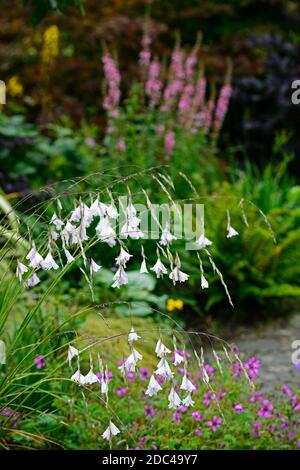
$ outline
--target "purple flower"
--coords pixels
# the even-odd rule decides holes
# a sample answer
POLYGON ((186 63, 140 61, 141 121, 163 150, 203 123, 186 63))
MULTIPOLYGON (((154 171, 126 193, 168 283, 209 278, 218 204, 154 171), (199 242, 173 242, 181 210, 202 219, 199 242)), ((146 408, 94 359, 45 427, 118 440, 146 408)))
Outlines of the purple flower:
POLYGON ((291 402, 293 409, 293 411, 300 411, 300 402, 298 402, 298 397, 295 395, 291 397, 291 402))
POLYGON ((170 155, 171 155, 175 145, 175 135, 173 131, 167 131, 164 138, 164 146, 167 154, 170 155))
POLYGON ((261 435, 260 435, 259 431, 262 427, 262 422, 258 421, 260 422, 256 422, 252 423, 252 431, 251 429, 253 436, 254 434, 254 437, 260 438, 261 435))
POLYGON ((201 420, 201 416, 199 412, 197 411, 195 411, 191 413, 191 415, 196 421, 200 421, 201 420))
POLYGON ((236 362, 232 364, 232 371, 235 378, 239 378, 241 375, 241 370, 242 372, 241 366, 239 362, 236 362))
POLYGON ((200 429, 198 428, 196 428, 194 432, 195 436, 199 437, 200 435, 201 437, 201 433, 202 434, 200 429))
POLYGON ((218 392, 217 393, 216 398, 217 402, 219 402, 227 395, 227 391, 220 391, 218 392))
POLYGON ((188 407, 183 405, 180 405, 178 408, 178 410, 182 413, 186 412, 188 409, 188 407))
POLYGON ((244 364, 244 368, 245 368, 249 376, 252 380, 258 376, 260 372, 259 367, 260 369, 260 360, 259 360, 253 356, 251 357, 250 357, 248 361, 244 364))
MULTIPOLYGON (((106 381, 109 385, 110 381, 110 379, 111 379, 113 375, 111 371, 108 371, 107 378, 106 377, 106 373, 104 373, 105 380, 106 379, 107 379, 106 381)), ((97 374, 96 372, 96 376, 98 377, 100 383, 102 383, 102 375, 99 371, 97 374)))
POLYGON ((290 396, 292 395, 292 391, 291 390, 287 385, 283 384, 281 388, 282 391, 285 395, 290 396))
POLYGON ((251 403, 255 403, 254 402, 263 400, 263 396, 262 392, 258 391, 256 392, 254 392, 250 394, 249 402, 251 403))
POLYGON ((261 417, 263 417, 267 419, 271 417, 271 412, 274 408, 272 404, 268 401, 270 400, 263 400, 262 406, 258 412, 258 416, 261 417))
POLYGON ((213 367, 209 364, 205 364, 204 367, 208 375, 210 376, 214 375, 215 371, 213 367))
POLYGON ((138 373, 139 371, 139 375, 142 381, 144 381, 152 376, 150 374, 148 368, 139 368, 138 373))
POLYGON ((0 410, 0 424, 7 424, 12 427, 15 428, 19 425, 20 421, 20 413, 18 412, 14 412, 11 408, 7 407, 5 407, 0 410))
POLYGON ((121 388, 120 388, 116 390, 116 395, 120 397, 126 395, 128 391, 129 390, 125 387, 121 388))
POLYGON ((166 381, 165 377, 162 375, 158 374, 156 377, 157 382, 161 385, 163 385, 166 381))
POLYGON ((217 430, 220 426, 222 422, 222 418, 216 417, 218 416, 213 416, 212 420, 211 420, 207 422, 208 426, 210 426, 213 432, 216 432, 217 430))
POLYGON ((244 409, 242 405, 240 404, 236 404, 238 405, 235 405, 234 409, 236 413, 241 414, 239 413, 243 413, 244 409))
POLYGON ((34 362, 36 365, 37 369, 40 369, 45 366, 46 362, 45 364, 45 356, 43 355, 39 355, 34 358, 34 362))
POLYGON ((125 152, 126 148, 126 142, 125 144, 124 140, 120 140, 117 144, 117 149, 121 152, 125 152))
POLYGON ((295 365, 296 370, 300 372, 300 362, 295 365))
POLYGON ((175 423, 175 424, 179 425, 181 420, 181 413, 179 412, 174 412, 173 415, 173 419, 175 423))
POLYGON ((147 417, 154 418, 155 414, 154 407, 150 405, 146 405, 144 408, 144 415, 147 417))
POLYGON ((209 391, 205 393, 204 392, 203 399, 202 403, 207 406, 209 406, 212 400, 214 400, 215 397, 212 391, 209 391))
POLYGON ((130 372, 127 372, 127 377, 128 379, 131 383, 135 381, 135 376, 132 372, 128 371, 130 372))

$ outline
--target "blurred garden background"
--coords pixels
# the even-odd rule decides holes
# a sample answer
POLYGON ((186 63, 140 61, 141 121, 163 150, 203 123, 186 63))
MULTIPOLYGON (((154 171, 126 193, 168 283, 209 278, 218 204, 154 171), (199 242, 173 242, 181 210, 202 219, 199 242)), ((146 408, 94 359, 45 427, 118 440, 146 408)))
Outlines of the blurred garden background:
MULTIPOLYGON (((109 417, 123 431, 114 438, 115 448, 158 449, 213 449, 300 448, 299 358, 292 363, 293 341, 299 340, 300 286, 300 164, 300 106, 291 103, 292 82, 300 78, 300 4, 296 1, 270 0, 109 0, 0 0, 0 79, 6 84, 6 103, 0 106, 0 446, 4 449, 36 448, 101 449, 111 445, 101 438, 109 417), (39 282, 27 280, 21 288, 14 271, 20 276, 19 260, 24 261, 34 241, 47 251, 58 239, 47 229, 64 208, 70 212, 83 200, 90 205, 98 192, 106 205, 128 193, 134 203, 160 204, 172 201, 204 203, 206 243, 199 246, 200 256, 176 244, 176 261, 167 250, 169 242, 157 249, 146 239, 142 247, 130 236, 126 247, 133 256, 128 271, 129 284, 115 290, 111 285, 116 269, 110 269, 119 250, 111 252, 100 233, 89 275, 84 254, 77 267, 70 262, 62 275, 53 270, 39 282), (176 338, 184 363, 177 368, 177 380, 186 375, 189 360, 189 376, 198 392, 194 408, 189 410, 184 401, 174 410, 170 410, 165 396, 152 402, 142 393, 156 365, 152 354, 158 337, 163 336, 168 348, 176 350, 173 336, 180 332, 181 338, 196 337, 192 340, 176 338), (88 369, 91 356, 88 344, 94 344, 100 387, 104 380, 111 387, 109 403, 86 381, 87 390, 70 380, 66 354, 71 343, 82 352, 81 368, 88 369), (142 336, 140 348, 146 363, 123 379, 118 369, 128 349, 126 336, 132 327, 142 336), (172 283, 169 278, 157 279, 155 270, 142 274, 141 261, 152 267, 161 255, 173 265, 180 258, 182 270, 189 274, 188 282, 172 283), (206 357, 192 362, 193 351, 199 348, 206 357), (170 435, 170 421, 175 425, 170 435)), ((77 354, 69 359, 75 373, 77 354)))

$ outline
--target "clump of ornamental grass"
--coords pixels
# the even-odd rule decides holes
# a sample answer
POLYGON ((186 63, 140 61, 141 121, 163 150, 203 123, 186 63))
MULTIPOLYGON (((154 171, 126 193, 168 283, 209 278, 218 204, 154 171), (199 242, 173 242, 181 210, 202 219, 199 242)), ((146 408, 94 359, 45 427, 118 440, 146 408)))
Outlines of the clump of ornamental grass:
MULTIPOLYGON (((164 276, 175 286, 189 282, 188 266, 183 267, 175 243, 191 243, 191 239, 179 237, 171 218, 160 218, 155 211, 155 205, 138 181, 147 173, 140 170, 129 177, 110 181, 91 194, 88 190, 88 178, 66 183, 60 194, 54 186, 42 188, 48 199, 36 207, 32 222, 27 216, 25 227, 18 223, 11 231, 12 237, 2 236, 1 257, 6 263, 2 272, 1 292, 0 329, 2 349, 2 367, 0 387, 1 409, 13 410, 25 420, 32 416, 47 416, 54 402, 67 394, 72 381, 78 389, 85 403, 89 400, 88 395, 97 396, 107 411, 107 419, 101 436, 111 445, 114 437, 124 430, 115 410, 110 407, 110 394, 115 392, 110 387, 110 369, 114 366, 105 355, 105 344, 126 337, 126 344, 121 349, 117 370, 126 387, 131 375, 144 368, 139 345, 148 331, 136 331, 133 322, 129 331, 112 334, 98 338, 96 330, 93 337, 79 336, 74 326, 76 319, 87 315, 96 306, 84 307, 72 314, 66 314, 53 323, 50 318, 45 321, 42 330, 35 330, 41 309, 49 300, 71 269, 78 269, 89 288, 92 303, 94 298, 94 279, 102 268, 101 253, 110 251, 113 276, 112 289, 119 289, 129 284, 128 270, 133 257, 130 247, 139 245, 140 276, 155 275, 159 281, 164 276), (36 292, 35 302, 22 318, 12 336, 6 336, 6 325, 25 292, 36 292), (142 217, 145 213, 154 220, 155 226, 144 226, 142 217), (148 249, 156 254, 155 264, 148 265, 148 249), (130 188, 131 181, 139 187, 139 191, 132 192, 130 188), (22 252, 15 248, 22 238, 22 252), (65 369, 66 361, 71 369, 68 374, 65 369)), ((211 339, 209 335, 193 332, 186 334, 175 321, 173 328, 163 326, 156 328, 156 340, 152 350, 153 361, 150 375, 144 370, 145 383, 144 394, 150 399, 164 393, 167 408, 176 410, 181 406, 193 408, 195 404, 194 395, 196 387, 191 379, 186 350, 190 350, 201 372, 201 379, 207 390, 216 395, 205 366, 203 344, 195 346, 191 336, 211 339), (180 384, 175 378, 175 369, 180 365, 183 372, 180 384)), ((214 243, 205 236, 203 216, 200 234, 193 240, 195 256, 199 263, 199 281, 203 290, 209 287, 203 268, 202 257, 207 256, 212 270, 219 278, 229 302, 233 305, 224 277, 216 265, 209 247, 214 243)), ((171 194, 172 180, 153 168, 148 174, 166 197, 168 215, 172 210, 181 219, 180 201, 175 201, 171 194)), ((241 371, 252 386, 252 380, 247 371, 246 367, 229 345, 217 339, 222 351, 217 353, 212 343, 212 354, 221 373, 233 359, 238 362, 241 371)), ((25 434, 13 421, 5 420, 1 431, 15 435, 25 434)), ((239 235, 232 225, 229 208, 227 211, 227 231, 223 235, 229 239, 239 235)), ((7 220, 8 213, 1 222, 2 234, 6 234, 11 217, 7 220)), ((34 441, 47 443, 47 437, 33 434, 28 437, 34 441)), ((101 311, 106 305, 96 305, 100 317, 101 311)), ((211 427, 219 427, 213 418, 211 427)), ((192 184, 185 175, 185 182, 192 184)))

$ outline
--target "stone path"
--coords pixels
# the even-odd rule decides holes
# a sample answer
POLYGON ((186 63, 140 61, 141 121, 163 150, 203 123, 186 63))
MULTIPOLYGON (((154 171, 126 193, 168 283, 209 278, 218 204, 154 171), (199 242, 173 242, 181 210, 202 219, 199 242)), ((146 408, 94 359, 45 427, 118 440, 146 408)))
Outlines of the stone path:
POLYGON ((300 371, 297 370, 291 360, 291 355, 293 351, 291 345, 294 340, 300 340, 300 314, 292 317, 286 320, 277 321, 269 325, 253 328, 243 329, 231 340, 239 347, 241 351, 247 354, 253 354, 261 360, 261 376, 264 382, 263 387, 269 390, 279 383, 300 388, 300 371))

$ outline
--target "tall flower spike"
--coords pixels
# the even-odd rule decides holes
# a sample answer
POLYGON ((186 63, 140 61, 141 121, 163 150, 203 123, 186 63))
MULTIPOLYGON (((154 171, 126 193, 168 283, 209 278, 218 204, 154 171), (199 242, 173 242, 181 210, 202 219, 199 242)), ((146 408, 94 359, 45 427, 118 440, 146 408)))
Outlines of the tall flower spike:
POLYGON ((230 238, 239 235, 239 233, 231 226, 230 213, 228 209, 227 210, 227 238, 230 238))

